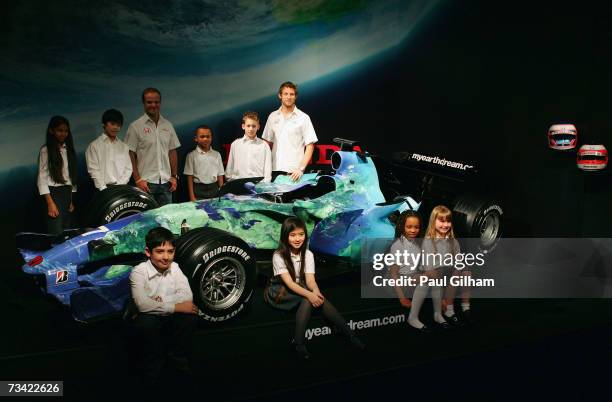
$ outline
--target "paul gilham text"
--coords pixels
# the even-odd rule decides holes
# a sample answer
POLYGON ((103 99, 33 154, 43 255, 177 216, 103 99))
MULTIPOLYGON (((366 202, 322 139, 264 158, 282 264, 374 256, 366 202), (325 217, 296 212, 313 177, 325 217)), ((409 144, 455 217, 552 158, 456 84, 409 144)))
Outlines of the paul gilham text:
POLYGON ((445 287, 449 285, 459 287, 495 287, 495 280, 491 278, 473 278, 470 276, 455 276, 439 278, 429 278, 423 275, 419 277, 407 276, 401 276, 395 279, 391 278, 385 278, 381 275, 373 277, 373 284, 377 287, 385 287, 426 285, 431 286, 440 286, 445 287))

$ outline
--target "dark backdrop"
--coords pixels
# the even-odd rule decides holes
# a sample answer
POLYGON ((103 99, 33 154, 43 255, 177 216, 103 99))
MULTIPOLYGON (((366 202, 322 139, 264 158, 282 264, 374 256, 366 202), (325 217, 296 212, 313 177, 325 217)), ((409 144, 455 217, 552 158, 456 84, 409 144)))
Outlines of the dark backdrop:
MULTIPOLYGON (((315 83, 301 86, 297 105, 310 115, 322 144, 337 136, 361 140, 368 151, 385 155, 397 150, 410 150, 473 162, 480 168, 482 182, 492 189, 506 213, 506 234, 516 236, 607 236, 612 217, 607 205, 610 195, 610 170, 598 173, 583 173, 575 167, 575 152, 550 151, 546 145, 546 129, 556 122, 572 122, 578 126, 580 143, 607 143, 612 126, 605 112, 609 105, 611 56, 608 47, 612 35, 605 12, 588 6, 534 5, 501 8, 488 2, 445 2, 414 32, 406 43, 347 75, 334 79, 333 75, 315 83)), ((23 166, 1 179, 11 195, 5 199, 2 215, 7 234, 26 229, 40 229, 39 205, 34 186, 35 169, 23 166)), ((277 98, 270 96, 212 117, 208 121, 216 131, 215 146, 231 142, 240 132, 240 114, 246 109, 254 109, 264 117, 278 105, 277 98)), ((191 131, 198 122, 177 127, 183 143, 182 156, 192 148, 191 131)), ((91 184, 83 177, 78 206, 84 208, 90 195, 91 184)))
MULTIPOLYGON (((546 148, 546 130, 553 122, 573 122, 578 126, 580 143, 604 143, 608 148, 611 129, 606 113, 609 106, 612 34, 606 12, 588 5, 528 4, 501 7, 498 2, 446 2, 418 28, 407 42, 366 66, 338 79, 333 77, 300 87, 299 106, 309 114, 323 143, 336 136, 359 139, 367 150, 385 155, 403 148, 476 163, 485 182, 503 206, 510 236, 608 236, 612 217, 610 210, 610 169, 600 173, 582 173, 575 167, 575 152, 560 153, 546 148)), ((439 371, 443 376, 424 376, 423 392, 443 390, 444 399, 456 398, 462 393, 478 393, 495 383, 504 392, 521 392, 524 382, 567 397, 568 387, 578 395, 603 390, 601 372, 594 372, 605 360, 606 348, 600 348, 609 332, 607 301, 475 301, 481 326, 463 333, 466 341, 456 348, 438 336, 424 340, 405 333, 403 328, 365 334, 372 347, 368 360, 386 368, 393 359, 413 362, 415 346, 431 358, 427 351, 449 346, 442 359, 461 353, 471 353, 459 363, 436 360, 430 367, 418 366, 419 374, 439 371), (555 339, 546 336, 539 343, 503 349, 501 345, 513 345, 519 340, 556 332, 565 333, 584 325, 591 330, 555 339), (478 348, 497 350, 493 354, 474 353, 478 348), (395 346, 405 354, 387 353, 395 346), (602 337, 600 326, 607 325, 602 337)), ((26 279, 14 269, 3 294, 14 294, 8 311, 24 320, 17 326, 38 337, 36 344, 62 339, 62 346, 71 345, 75 338, 103 337, 87 327, 74 331, 65 312, 50 315, 46 304, 39 309, 34 288, 25 298, 21 291, 26 279)), ((2 215, 5 242, 10 248, 14 231, 40 227, 34 167, 21 167, 0 178, 0 188, 4 189, 2 215)), ((253 329, 232 332, 244 346, 233 351, 205 347, 206 342, 200 343, 202 359, 199 368, 216 374, 214 363, 221 361, 235 369, 236 362, 210 355, 235 353, 238 362, 249 360, 253 369, 249 386, 256 383, 263 363, 272 361, 262 353, 279 354, 279 345, 266 346, 261 354, 244 339, 254 339, 253 329)), ((398 392, 412 392, 405 379, 415 377, 413 366, 368 377, 361 374, 349 383, 325 383, 321 395, 344 391, 374 396, 379 386, 397 380, 398 392)), ((253 109, 265 116, 279 104, 273 95, 210 118, 217 148, 239 135, 239 117, 244 109, 253 109)), ((25 357, 21 362, 9 360, 11 373, 51 373, 58 373, 57 359, 43 364, 25 357)), ((63 379, 89 377, 81 386, 84 391, 96 377, 70 363, 80 359, 61 356, 66 367, 74 367, 75 375, 57 374, 63 379)), ((86 357, 96 371, 104 373, 107 349, 98 347, 86 357)), ((183 142, 182 153, 188 152, 190 132, 198 122, 177 127, 183 142)), ((321 356, 338 348, 336 340, 313 347, 321 356)), ((81 181, 79 208, 84 208, 88 197, 87 180, 81 181)), ((293 327, 290 317, 281 323, 286 327, 274 339, 280 339, 293 327)), ((227 341, 224 330, 200 335, 227 341)), ((296 365, 287 358, 287 373, 292 373, 296 365)), ((214 387, 213 398, 223 392, 223 387, 214 387)), ((347 354, 332 355, 342 364, 347 354)), ((337 297, 341 306, 352 298, 337 297)), ((531 389, 520 396, 529 399, 531 389)), ((240 396, 248 393, 238 386, 240 396)), ((113 334, 112 328, 99 334, 113 334)), ((318 366, 308 372, 320 372, 318 366)), ((367 371, 359 366, 359 374, 367 371)))

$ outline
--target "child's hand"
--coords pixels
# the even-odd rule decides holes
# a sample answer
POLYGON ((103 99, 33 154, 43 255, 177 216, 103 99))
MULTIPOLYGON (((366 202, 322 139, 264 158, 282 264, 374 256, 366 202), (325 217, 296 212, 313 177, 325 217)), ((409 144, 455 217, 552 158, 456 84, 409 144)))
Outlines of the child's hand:
POLYGON ((170 192, 174 192, 177 188, 177 179, 175 177, 171 177, 169 181, 170 185, 170 189, 169 187, 170 192))
POLYGON ((322 300, 324 301, 325 300, 323 295, 321 293, 319 289, 316 289, 312 292, 316 295, 322 300))
POLYGON ((148 183, 144 180, 140 180, 136 182, 136 186, 140 189, 148 193, 150 192, 149 188, 148 187, 148 183))
POLYGON ((403 297, 399 299, 400 304, 404 307, 407 308, 411 308, 411 300, 407 298, 403 297))
POLYGON ((318 295, 313 292, 311 292, 308 297, 309 302, 310 302, 313 307, 320 307, 323 303, 324 300, 321 294, 318 295))
POLYGON ((194 314, 198 314, 198 309, 196 305, 191 301, 184 301, 186 302, 177 303, 175 306, 175 313, 194 314))
POLYGON ((52 203, 48 204, 48 216, 55 218, 59 216, 59 211, 55 203, 54 202, 50 202, 52 203))
POLYGON ((72 200, 69 206, 69 212, 73 213, 71 212, 73 212, 75 208, 73 203, 72 200))

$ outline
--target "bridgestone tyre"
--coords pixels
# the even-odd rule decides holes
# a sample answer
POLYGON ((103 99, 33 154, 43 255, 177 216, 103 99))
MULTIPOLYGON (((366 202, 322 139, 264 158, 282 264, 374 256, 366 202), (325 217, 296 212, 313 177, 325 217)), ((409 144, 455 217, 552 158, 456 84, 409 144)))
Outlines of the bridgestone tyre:
POLYGON ((502 234, 503 224, 503 209, 495 202, 473 194, 463 196, 460 196, 456 201, 453 208, 453 220, 455 228, 456 236, 460 237, 477 238, 476 247, 479 251, 491 251, 496 245, 502 234))
POLYGON ((210 322, 219 322, 226 321, 236 316, 246 308, 252 294, 256 280, 256 267, 254 254, 248 245, 242 240, 225 231, 212 228, 198 228, 188 232, 175 241, 176 249, 175 259, 189 280, 194 297, 194 302, 200 310, 200 317, 204 320, 210 322))
POLYGON ((91 227, 95 227, 109 223, 130 215, 157 208, 158 204, 151 195, 135 187, 127 185, 117 185, 109 187, 102 191, 96 194, 90 203, 86 215, 86 224, 91 227))

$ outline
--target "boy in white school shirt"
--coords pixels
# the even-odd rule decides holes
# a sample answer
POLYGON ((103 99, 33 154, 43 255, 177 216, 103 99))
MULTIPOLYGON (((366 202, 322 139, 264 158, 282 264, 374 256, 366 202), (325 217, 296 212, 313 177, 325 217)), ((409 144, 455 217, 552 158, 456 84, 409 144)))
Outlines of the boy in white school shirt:
POLYGON ((181 270, 177 263, 173 262, 175 253, 174 236, 167 228, 157 227, 150 230, 145 237, 145 252, 148 260, 134 267, 130 275, 132 302, 138 312, 131 323, 137 335, 146 385, 153 386, 159 381, 167 358, 182 372, 189 373, 189 357, 193 331, 196 323, 197 307, 193 302, 193 295, 188 280, 181 270))
POLYGON ((120 111, 114 109, 110 109, 103 112, 102 119, 103 133, 90 143, 85 153, 87 168, 97 190, 101 191, 110 185, 123 184, 127 184, 132 174, 132 166, 129 154, 129 147, 117 137, 123 125, 123 116, 120 111))
POLYGON ((194 136, 194 141, 197 143, 197 147, 187 155, 184 169, 184 173, 187 177, 188 190, 190 201, 213 198, 218 195, 219 188, 223 186, 224 177, 223 179, 224 171, 221 156, 218 152, 211 148, 212 136, 212 131, 210 127, 205 125, 197 126, 194 136))
POLYGON ((226 176, 228 180, 255 177, 263 177, 263 182, 270 182, 272 173, 272 164, 271 151, 269 145, 264 141, 257 137, 257 131, 260 127, 258 114, 256 112, 248 111, 243 114, 242 125, 244 132, 244 136, 235 140, 231 145, 230 153, 226 170, 226 176))

